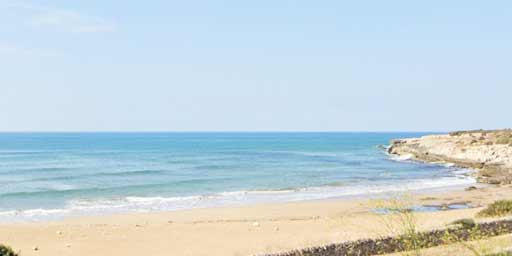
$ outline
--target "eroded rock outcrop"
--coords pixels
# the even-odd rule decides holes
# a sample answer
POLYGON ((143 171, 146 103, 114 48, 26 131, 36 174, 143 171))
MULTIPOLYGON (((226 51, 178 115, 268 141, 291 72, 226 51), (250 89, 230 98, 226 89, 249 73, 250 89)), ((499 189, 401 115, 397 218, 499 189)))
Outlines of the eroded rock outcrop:
POLYGON ((430 135, 419 138, 410 138, 393 140, 388 150, 389 153, 427 162, 441 162, 452 163, 459 166, 478 170, 477 178, 479 182, 495 184, 508 184, 512 183, 512 130, 508 129, 502 130, 485 131, 483 130, 454 132, 444 135, 430 135))

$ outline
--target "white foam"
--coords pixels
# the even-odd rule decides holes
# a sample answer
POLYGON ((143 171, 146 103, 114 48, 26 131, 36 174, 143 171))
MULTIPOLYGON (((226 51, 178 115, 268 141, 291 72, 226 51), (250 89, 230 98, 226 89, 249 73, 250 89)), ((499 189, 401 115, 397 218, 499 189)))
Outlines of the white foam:
POLYGON ((385 193, 402 192, 475 184, 475 179, 466 175, 468 169, 458 169, 454 171, 462 173, 454 177, 447 177, 427 179, 409 180, 403 182, 396 181, 385 184, 381 183, 365 184, 357 184, 345 186, 329 186, 309 187, 293 190, 238 191, 230 191, 213 194, 176 197, 135 197, 137 196, 114 198, 80 199, 70 200, 65 207, 58 209, 35 209, 0 212, 1 221, 33 221, 63 218, 67 216, 96 215, 130 212, 172 211, 185 209, 243 205, 246 204, 268 202, 284 202, 310 200, 385 193), (396 183, 401 182, 399 187, 396 183))
POLYGON ((46 209, 36 208, 38 209, 18 210, 4 211, 0 213, 1 218, 1 222, 22 221, 35 221, 44 220, 57 219, 62 218, 69 215, 71 209, 46 209))
POLYGON ((453 170, 452 173, 458 175, 463 175, 467 176, 476 172, 475 170, 471 169, 461 168, 460 168, 453 170))
POLYGON ((39 216, 43 216, 58 215, 70 213, 68 212, 71 210, 67 209, 32 209, 28 210, 22 211, 22 214, 29 217, 35 216, 35 217, 39 216))
POLYGON ((231 191, 229 192, 223 192, 219 193, 219 195, 224 196, 243 196, 247 194, 249 192, 247 191, 231 191))
POLYGON ((189 196, 187 197, 126 197, 126 200, 129 202, 145 204, 157 202, 171 202, 182 201, 198 199, 201 197, 199 196, 189 196))
POLYGON ((407 161, 412 159, 413 157, 413 155, 411 154, 405 154, 403 155, 391 155, 390 159, 397 161, 407 161))

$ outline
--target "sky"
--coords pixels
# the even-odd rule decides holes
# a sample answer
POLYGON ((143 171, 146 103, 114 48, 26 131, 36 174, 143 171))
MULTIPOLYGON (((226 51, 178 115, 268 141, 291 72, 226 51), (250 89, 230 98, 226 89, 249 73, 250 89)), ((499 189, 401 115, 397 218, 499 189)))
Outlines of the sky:
POLYGON ((468 129, 512 127, 512 1, 392 1, 292 1, 280 0, 236 1, 195 1, 150 0, 146 1, 94 0, 14 1, 0 0, 0 131, 442 131, 468 129))

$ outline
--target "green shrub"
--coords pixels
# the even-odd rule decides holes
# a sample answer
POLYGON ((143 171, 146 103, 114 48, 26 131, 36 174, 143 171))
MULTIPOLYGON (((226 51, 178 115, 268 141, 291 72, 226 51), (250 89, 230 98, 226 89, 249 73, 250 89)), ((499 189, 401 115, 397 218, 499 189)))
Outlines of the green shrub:
POLYGON ((459 136, 464 133, 462 132, 464 131, 452 131, 454 132, 449 132, 449 135, 452 136, 459 136))
POLYGON ((463 228, 467 229, 471 229, 475 227, 476 225, 475 221, 472 219, 466 218, 464 219, 460 219, 456 220, 451 223, 453 225, 459 225, 463 228))
POLYGON ((482 217, 496 217, 508 215, 512 215, 512 200, 498 200, 488 206, 477 214, 477 216, 482 217))
POLYGON ((0 244, 0 256, 18 256, 18 254, 13 251, 10 247, 0 244))

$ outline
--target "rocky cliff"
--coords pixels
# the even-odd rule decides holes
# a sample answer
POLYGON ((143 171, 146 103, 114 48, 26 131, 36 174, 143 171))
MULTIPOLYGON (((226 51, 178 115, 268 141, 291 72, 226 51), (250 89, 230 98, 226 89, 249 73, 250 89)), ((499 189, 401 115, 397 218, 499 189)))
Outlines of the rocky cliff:
POLYGON ((495 184, 508 184, 512 183, 512 129, 487 131, 483 130, 452 132, 445 135, 430 135, 419 138, 410 138, 393 140, 388 150, 389 153, 427 162, 441 162, 452 163, 461 167, 472 168, 478 170, 477 177, 479 182, 495 184))

